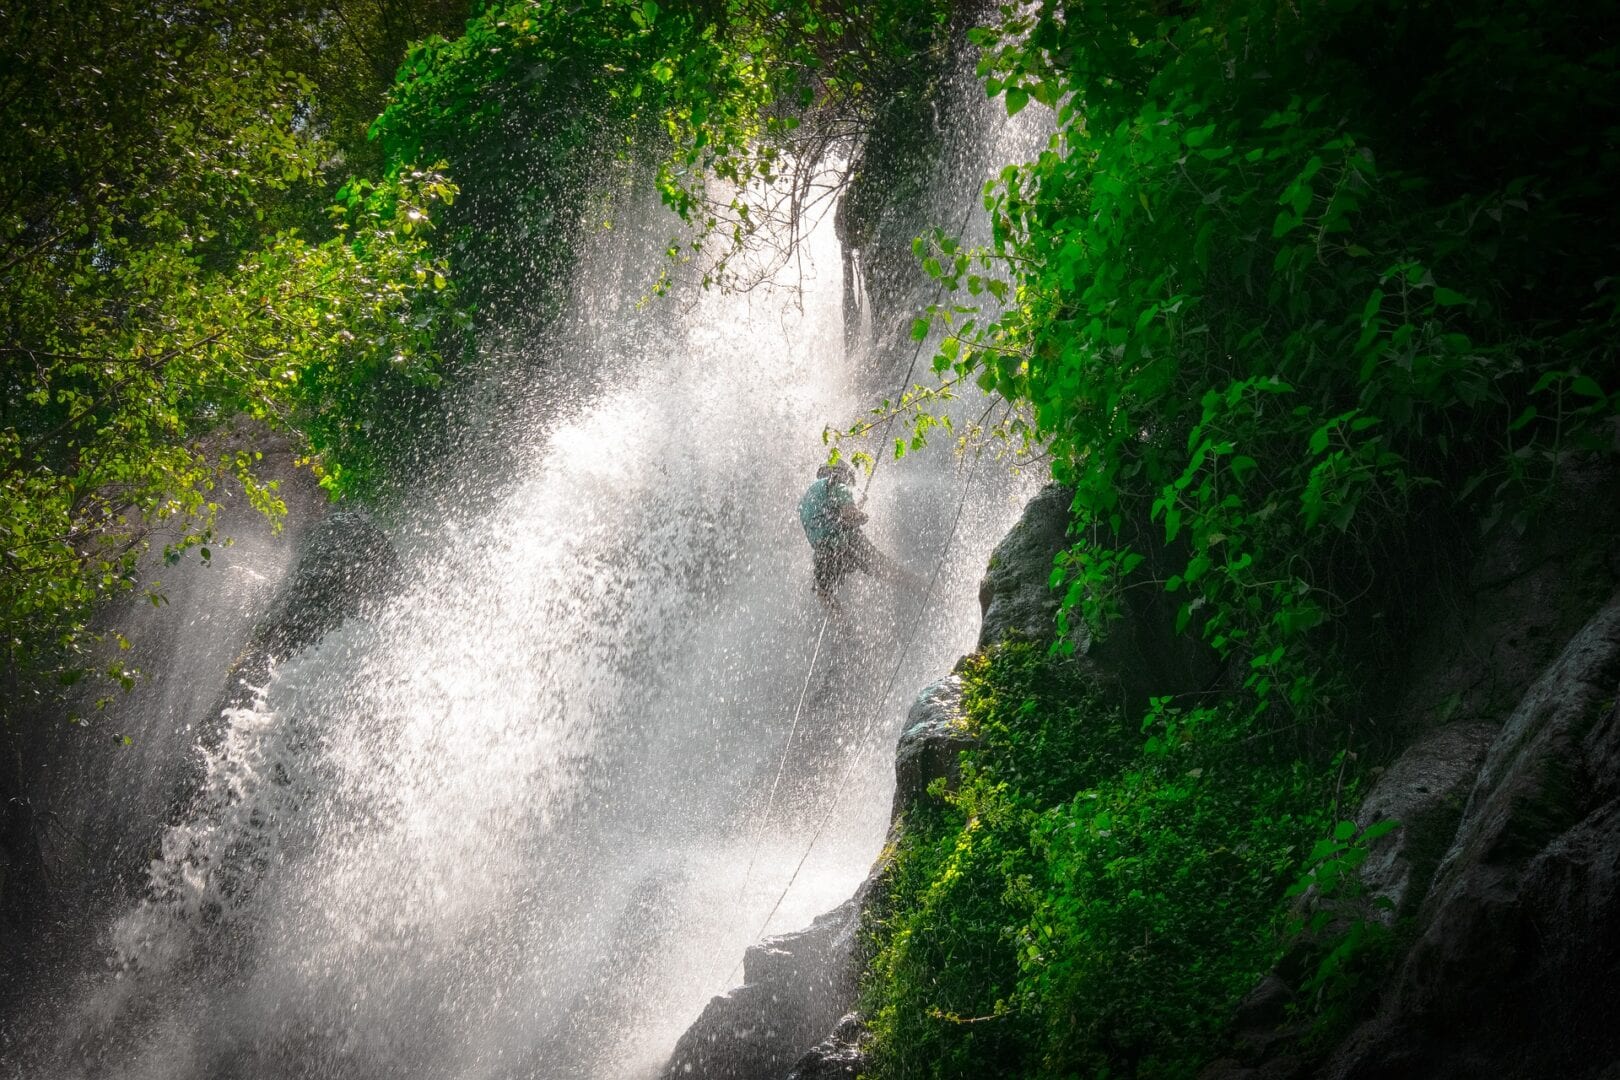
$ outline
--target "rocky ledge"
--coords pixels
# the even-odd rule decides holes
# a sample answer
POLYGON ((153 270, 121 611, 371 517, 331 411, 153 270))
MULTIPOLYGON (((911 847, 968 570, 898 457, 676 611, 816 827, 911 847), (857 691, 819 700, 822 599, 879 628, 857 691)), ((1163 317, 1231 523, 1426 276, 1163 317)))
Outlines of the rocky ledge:
MULTIPOLYGON (((866 887, 857 895, 800 932, 769 938, 746 950, 742 985, 711 1000, 699 1018, 681 1038, 661 1075, 666 1080, 694 1077, 704 1080, 756 1080, 787 1075, 822 1034, 834 1028, 853 1005, 858 973, 855 944, 866 887)), ((834 1076, 838 1073, 811 1072, 807 1076, 834 1076)))

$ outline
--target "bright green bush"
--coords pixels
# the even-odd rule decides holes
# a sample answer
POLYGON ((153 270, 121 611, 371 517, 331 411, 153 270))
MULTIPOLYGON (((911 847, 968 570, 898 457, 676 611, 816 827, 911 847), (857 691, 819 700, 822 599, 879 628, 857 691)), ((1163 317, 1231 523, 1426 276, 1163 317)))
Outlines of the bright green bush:
POLYGON ((1181 713, 1160 702, 1146 725, 1130 724, 1079 668, 1028 644, 1013 644, 971 660, 966 669, 965 710, 983 745, 964 756, 963 783, 910 812, 867 927, 873 953, 862 1000, 874 1037, 871 1071, 874 1077, 1188 1077, 1213 1054, 1232 1008, 1280 954, 1286 942, 1283 895, 1312 839, 1326 829, 1331 775, 1296 763, 1245 737, 1242 711, 1222 708, 1181 713))
MULTIPOLYGON (((1226 1009, 1280 949, 1286 884, 1329 899, 1307 920, 1303 999, 1319 1027, 1348 1019, 1359 1005, 1358 974, 1377 964, 1383 943, 1354 912, 1367 834, 1329 810, 1329 770, 1354 780, 1354 756, 1377 730, 1349 626, 1379 626, 1398 646, 1414 548, 1450 562, 1481 529, 1526 527, 1565 469, 1616 449, 1620 310, 1610 192, 1620 186, 1620 64, 1608 9, 1525 0, 1437 5, 1366 0, 1152 3, 1043 1, 1002 7, 998 26, 977 33, 988 91, 1015 114, 1036 100, 1056 110, 1058 133, 1032 162, 1007 168, 985 194, 995 233, 987 251, 969 251, 943 233, 919 241, 924 269, 960 293, 931 312, 948 330, 933 363, 942 385, 912 392, 920 435, 933 423, 926 401, 970 379, 1011 406, 1010 433, 1050 452, 1057 477, 1075 486, 1072 546, 1057 559, 1052 585, 1066 590, 1059 625, 1106 635, 1126 589, 1163 589, 1179 603, 1178 630, 1201 635, 1239 675, 1193 709, 1155 702, 1144 748, 1103 778, 1067 777, 1055 747, 1111 738, 1096 712, 1065 716, 1067 696, 1032 693, 1027 712, 977 705, 987 738, 958 794, 913 815, 897 850, 868 993, 879 1076, 1184 1076, 1217 1047, 1226 1009), (970 305, 984 293, 1006 306, 987 324, 970 305)), ((1002 685, 1019 665, 1006 653, 976 668, 974 679, 1002 685)))

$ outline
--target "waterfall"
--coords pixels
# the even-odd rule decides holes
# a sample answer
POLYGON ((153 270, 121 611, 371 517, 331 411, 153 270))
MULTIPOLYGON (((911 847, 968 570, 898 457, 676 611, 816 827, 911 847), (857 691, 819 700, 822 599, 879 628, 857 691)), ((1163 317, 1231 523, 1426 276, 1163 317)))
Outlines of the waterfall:
MULTIPOLYGON (((407 586, 369 617, 356 617, 274 671, 196 752, 203 762, 198 798, 161 836, 144 897, 105 927, 106 959, 26 1020, 21 1043, 32 1074, 54 1078, 627 1078, 651 1075, 710 996, 732 985, 743 949, 763 934, 795 929, 846 898, 867 872, 887 828, 893 743, 909 697, 973 645, 982 562, 1034 485, 987 458, 974 468, 942 446, 881 467, 868 503, 873 541, 925 581, 940 567, 930 600, 858 577, 844 587, 849 616, 830 624, 812 669, 822 616, 794 506, 825 453, 823 425, 847 426, 892 388, 896 374, 845 348, 844 263, 830 212, 804 224, 795 255, 770 283, 736 294, 679 283, 671 296, 640 304, 670 223, 654 201, 623 196, 617 219, 582 251, 571 310, 532 338, 510 333, 476 393, 502 398, 508 421, 436 467, 406 514, 384 523, 403 561, 407 586), (801 692, 808 701, 785 753, 801 692)), ((1041 132, 1002 125, 940 168, 946 227, 974 201, 990 165, 1018 158, 1041 132)))

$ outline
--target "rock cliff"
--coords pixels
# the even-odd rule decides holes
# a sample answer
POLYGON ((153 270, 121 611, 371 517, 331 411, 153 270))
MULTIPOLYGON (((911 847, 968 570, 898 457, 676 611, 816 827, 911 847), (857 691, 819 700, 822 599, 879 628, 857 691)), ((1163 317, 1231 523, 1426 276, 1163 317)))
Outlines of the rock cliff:
POLYGON ((869 884, 846 903, 817 919, 805 930, 766 939, 745 952, 742 985, 714 998, 679 1041, 661 1075, 666 1080, 692 1076, 706 1080, 749 1080, 785 1076, 805 1054, 853 1006, 858 972, 855 948, 861 910, 869 884))
MULTIPOLYGON (((1393 819, 1400 827, 1374 843, 1360 873, 1368 897, 1386 901, 1364 911, 1390 929, 1394 956, 1347 1031, 1306 1053, 1288 1017, 1303 976, 1296 956, 1284 961, 1244 1002, 1233 1019, 1234 1052, 1206 1069, 1205 1080, 1546 1077, 1600 1080, 1620 1066, 1620 979, 1620 734, 1620 509, 1611 472, 1574 472, 1533 529, 1489 536, 1446 575, 1417 591, 1389 652, 1401 660, 1368 695, 1385 735, 1385 750, 1355 816, 1362 825, 1393 819)), ((753 962, 746 985, 716 1001, 683 1043, 666 1076, 854 1078, 861 1068, 862 1027, 854 1011, 859 970, 858 910, 881 886, 881 865, 856 898, 806 932, 762 945, 792 955, 792 963, 753 962), (822 991, 813 1015, 802 1011, 791 1032, 773 1020, 770 1002, 798 1001, 806 970, 822 991), (749 1065, 724 1072, 709 1064, 726 1053, 749 1065), (747 1050, 763 1030, 775 1040, 768 1055, 747 1050)), ((1045 585, 1053 555, 1066 543, 1067 493, 1048 487, 994 553, 982 589, 981 649, 1012 636, 1045 636, 1057 601, 1045 585)), ((1167 613, 1144 601, 1127 611, 1123 632, 1076 659, 1128 696, 1223 684, 1224 674, 1210 656, 1166 633, 1167 613)), ((960 680, 949 674, 920 693, 902 729, 896 764, 895 821, 940 776, 952 781, 959 752, 972 743, 959 721, 960 680)))

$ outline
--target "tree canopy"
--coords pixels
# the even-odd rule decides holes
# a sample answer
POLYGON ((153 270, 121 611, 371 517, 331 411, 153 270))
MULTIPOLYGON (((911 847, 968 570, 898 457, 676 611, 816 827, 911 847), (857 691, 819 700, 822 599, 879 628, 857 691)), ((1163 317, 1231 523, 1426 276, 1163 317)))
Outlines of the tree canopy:
POLYGON ((333 60, 346 49, 386 48, 389 22, 413 6, 382 3, 323 8, 215 2, 81 5, 43 0, 0 11, 0 119, 11 134, 0 147, 0 374, 5 386, 0 432, 0 616, 10 717, 56 684, 75 681, 91 659, 86 619, 97 600, 128 587, 146 531, 159 520, 186 523, 175 549, 207 545, 220 483, 230 476, 268 513, 280 508, 275 489, 254 479, 253 454, 211 452, 202 436, 241 415, 298 431, 330 488, 363 482, 374 461, 365 410, 388 383, 432 378, 434 325, 447 314, 445 264, 426 246, 425 229, 435 207, 453 197, 454 185, 434 169, 402 169, 327 212, 349 156, 367 157, 354 128, 354 108, 379 107, 387 81, 376 61, 369 82, 333 60))

